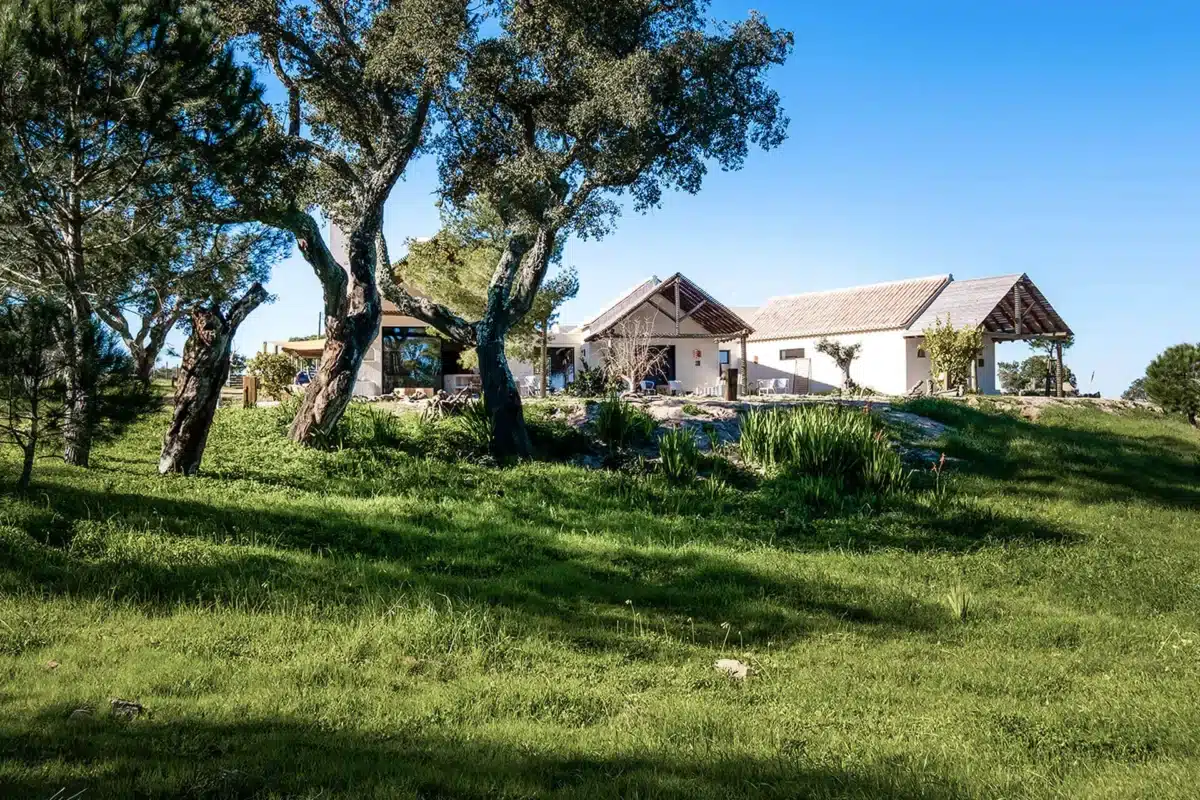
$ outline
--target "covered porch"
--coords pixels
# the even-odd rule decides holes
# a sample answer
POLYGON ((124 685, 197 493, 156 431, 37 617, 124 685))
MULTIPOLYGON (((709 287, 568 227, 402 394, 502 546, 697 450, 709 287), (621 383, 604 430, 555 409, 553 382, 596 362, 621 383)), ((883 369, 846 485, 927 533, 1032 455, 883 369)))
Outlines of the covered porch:
MULTIPOLYGON (((721 342, 738 341, 744 355, 746 337, 754 331, 740 316, 679 272, 664 280, 652 278, 633 290, 604 312, 585 325, 583 340, 592 357, 589 361, 595 365, 601 362, 607 349, 639 347, 655 355, 654 364, 639 379, 673 393, 707 394, 719 386, 723 370, 729 363, 729 352, 722 349, 721 342)), ((745 375, 740 378, 745 391, 745 375)))
MULTIPOLYGON (((1024 274, 981 279, 954 281, 948 284, 923 313, 910 325, 906 334, 906 346, 909 387, 932 377, 923 348, 923 331, 939 320, 957 327, 971 326, 980 328, 983 333, 983 348, 972 367, 972 387, 986 394, 996 394, 996 344, 1037 339, 1057 341, 1054 349, 1058 375, 1063 376, 1062 342, 1074 336, 1072 331, 1038 287, 1024 274)), ((1060 378, 1056 391, 1062 396, 1063 386, 1060 378)))

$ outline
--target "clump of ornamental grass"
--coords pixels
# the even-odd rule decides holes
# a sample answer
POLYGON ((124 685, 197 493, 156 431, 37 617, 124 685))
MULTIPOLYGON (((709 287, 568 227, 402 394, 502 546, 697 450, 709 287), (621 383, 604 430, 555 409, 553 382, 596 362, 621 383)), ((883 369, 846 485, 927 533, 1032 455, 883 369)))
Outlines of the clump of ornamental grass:
POLYGON ((655 418, 613 393, 598 403, 594 426, 597 438, 610 447, 621 448, 649 441, 657 425, 655 418))
POLYGON ((967 622, 971 604, 971 595, 962 585, 952 588, 945 596, 945 602, 953 618, 960 622, 967 622))
POLYGON ((681 427, 665 433, 659 440, 660 470, 669 481, 679 484, 691 483, 697 476, 699 470, 701 455, 693 434, 685 428, 681 427))
POLYGON ((745 461, 764 469, 806 476, 831 478, 838 481, 849 491, 868 491, 885 494, 907 489, 910 479, 898 454, 891 445, 885 427, 872 415, 864 411, 829 405, 810 405, 801 407, 768 409, 749 412, 741 418, 740 452, 745 461))

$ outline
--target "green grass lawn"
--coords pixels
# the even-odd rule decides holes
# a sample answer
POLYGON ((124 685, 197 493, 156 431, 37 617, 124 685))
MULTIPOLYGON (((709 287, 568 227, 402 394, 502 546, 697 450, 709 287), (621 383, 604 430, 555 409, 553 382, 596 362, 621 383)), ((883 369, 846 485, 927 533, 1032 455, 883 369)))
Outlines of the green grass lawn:
MULTIPOLYGON (((1200 782, 1200 435, 1185 425, 1146 414, 1048 409, 1037 424, 940 402, 917 407, 956 426, 943 447, 962 461, 944 498, 927 489, 882 507, 855 507, 824 517, 801 506, 787 481, 674 489, 656 478, 538 463, 507 470, 373 450, 305 451, 280 439, 277 411, 221 411, 201 479, 161 479, 154 474, 162 419, 152 420, 98 453, 89 472, 43 461, 29 496, 0 495, 0 797, 158 797, 789 797, 1196 797, 1200 782), (718 674, 711 665, 720 657, 739 657, 755 670, 743 684, 718 674), (109 698, 136 700, 148 713, 128 722, 109 713, 109 698), (970 596, 965 622, 946 603, 951 591, 970 596)), ((0 471, 15 469, 15 454, 5 453, 0 471)))

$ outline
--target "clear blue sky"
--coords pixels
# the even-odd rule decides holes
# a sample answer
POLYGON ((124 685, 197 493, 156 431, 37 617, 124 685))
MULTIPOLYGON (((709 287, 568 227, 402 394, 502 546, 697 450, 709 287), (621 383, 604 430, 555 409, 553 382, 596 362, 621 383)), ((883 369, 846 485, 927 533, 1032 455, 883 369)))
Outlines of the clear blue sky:
MULTIPOLYGON (((754 152, 740 173, 713 172, 698 196, 674 194, 648 216, 626 213, 608 239, 568 244, 564 259, 579 269, 582 291, 565 309, 564 320, 584 320, 645 276, 682 271, 728 305, 757 305, 771 296, 943 273, 960 278, 1027 272, 1076 332, 1077 344, 1067 357, 1083 388, 1117 395, 1166 346, 1200 337, 1200 3, 1085 0, 1027 0, 886 2, 762 0, 756 3, 716 0, 714 17, 741 18, 753 7, 796 34, 795 54, 773 77, 792 122, 787 144, 770 153, 754 152)), ((295 255, 278 267, 269 288, 279 299, 250 317, 238 338, 239 350, 252 353, 265 340, 315 332, 320 288, 305 262, 295 255)), ((408 237, 430 235, 437 230, 434 165, 416 163, 387 206, 386 230, 395 252, 408 237)), ((1024 345, 1008 344, 997 350, 1002 361, 1025 356, 1024 345)))

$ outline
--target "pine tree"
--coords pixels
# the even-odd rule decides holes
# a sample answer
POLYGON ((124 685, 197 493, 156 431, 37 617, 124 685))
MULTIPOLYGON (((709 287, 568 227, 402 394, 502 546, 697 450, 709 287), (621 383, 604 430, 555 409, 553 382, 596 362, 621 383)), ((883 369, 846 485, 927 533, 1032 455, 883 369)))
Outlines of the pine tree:
POLYGON ((54 334, 54 325, 60 313, 49 304, 37 299, 30 301, 8 296, 0 305, 0 434, 22 452, 22 467, 17 486, 22 490, 29 488, 37 452, 60 431, 64 391, 60 379, 63 367, 54 334))
POLYGON ((1184 343, 1170 347, 1154 359, 1147 368, 1144 383, 1144 390, 1149 399, 1161 406, 1167 412, 1184 414, 1193 426, 1197 426, 1200 413, 1200 345, 1184 343))
POLYGON ((134 261, 102 255, 159 223, 159 207, 172 201, 215 210, 245 190, 255 176, 270 172, 254 165, 269 152, 261 95, 250 71, 239 66, 204 5, 186 0, 34 0, 6 6, 0 22, 0 188, 0 280, 28 295, 51 298, 66 311, 57 331, 65 362, 68 388, 63 455, 68 463, 87 466, 91 447, 89 420, 95 417, 100 391, 87 377, 95 374, 97 336, 91 331, 97 300, 104 303, 129 282, 125 269, 138 267, 134 261))

